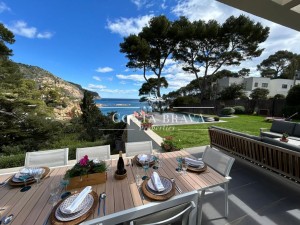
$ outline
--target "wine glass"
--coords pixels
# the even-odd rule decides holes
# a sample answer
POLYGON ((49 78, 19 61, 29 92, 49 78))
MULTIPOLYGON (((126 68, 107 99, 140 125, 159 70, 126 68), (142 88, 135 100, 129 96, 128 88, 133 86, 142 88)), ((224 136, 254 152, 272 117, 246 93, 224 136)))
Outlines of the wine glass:
POLYGON ((39 185, 40 181, 41 178, 45 171, 45 169, 41 168, 33 168, 33 173, 32 171, 33 176, 36 181, 37 186, 39 185))
POLYGON ((142 177, 142 180, 144 180, 148 178, 147 173, 147 172, 149 168, 149 160, 146 160, 142 162, 142 166, 144 170, 145 175, 142 177))
POLYGON ((185 160, 182 160, 182 167, 183 175, 186 175, 187 173, 188 164, 187 163, 185 160))
POLYGON ((28 167, 25 167, 19 170, 19 179, 24 182, 24 188, 23 186, 20 190, 21 192, 25 192, 31 189, 31 186, 27 186, 27 182, 26 182, 30 176, 27 171, 29 171, 28 167), (25 171, 27 172, 24 172, 25 171))
POLYGON ((66 189, 67 185, 69 185, 69 179, 65 177, 60 180, 60 184, 63 188, 64 192, 61 196, 62 200, 63 199, 71 194, 71 192, 67 192, 66 189))
POLYGON ((179 174, 182 170, 182 164, 183 158, 181 156, 177 156, 179 157, 176 157, 176 161, 178 162, 178 166, 177 166, 176 170, 179 174))

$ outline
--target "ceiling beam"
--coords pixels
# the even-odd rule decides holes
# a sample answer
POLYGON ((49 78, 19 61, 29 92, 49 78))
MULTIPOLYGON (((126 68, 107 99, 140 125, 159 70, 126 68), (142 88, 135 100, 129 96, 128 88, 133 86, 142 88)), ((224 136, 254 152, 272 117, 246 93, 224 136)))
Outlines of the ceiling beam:
POLYGON ((271 21, 298 31, 300 31, 300 14, 290 10, 290 8, 299 4, 300 4, 300 0, 294 0, 290 2, 283 6, 276 3, 271 0, 216 0, 225 4, 241 10, 260 17, 271 21))

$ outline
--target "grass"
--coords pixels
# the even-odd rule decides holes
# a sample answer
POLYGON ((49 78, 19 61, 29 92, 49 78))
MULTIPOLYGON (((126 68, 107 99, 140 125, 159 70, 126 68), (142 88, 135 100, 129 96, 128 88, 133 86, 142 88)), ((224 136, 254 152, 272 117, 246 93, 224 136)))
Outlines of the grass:
POLYGON ((165 127, 163 126, 153 127, 153 131, 162 137, 172 136, 176 146, 183 148, 193 147, 207 145, 209 144, 208 127, 214 125, 220 127, 227 128, 233 130, 258 136, 260 128, 270 128, 272 123, 265 121, 265 117, 261 116, 249 115, 238 115, 237 117, 225 118, 219 118, 222 120, 227 122, 206 123, 200 124, 202 123, 191 125, 180 125, 165 127))

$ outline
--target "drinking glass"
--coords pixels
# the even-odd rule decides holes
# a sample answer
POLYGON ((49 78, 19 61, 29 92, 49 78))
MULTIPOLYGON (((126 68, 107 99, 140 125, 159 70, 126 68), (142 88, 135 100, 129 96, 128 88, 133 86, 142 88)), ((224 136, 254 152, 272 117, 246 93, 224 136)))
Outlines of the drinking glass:
POLYGON ((105 161, 106 165, 106 171, 109 172, 110 172, 112 165, 112 159, 108 159, 105 161))
POLYGON ((144 171, 145 175, 141 178, 144 180, 148 178, 147 173, 147 172, 149 168, 149 162, 150 161, 146 160, 142 162, 142 164, 144 171))
POLYGON ((51 182, 49 186, 50 192, 50 204, 55 205, 56 203, 59 199, 59 194, 61 190, 61 187, 59 182, 52 182, 52 184, 51 182))
POLYGON ((21 192, 25 192, 31 189, 31 186, 27 186, 27 181, 30 176, 28 173, 24 173, 23 170, 24 172, 24 168, 27 172, 28 171, 28 167, 24 167, 23 169, 22 167, 19 171, 19 179, 23 181, 24 183, 24 187, 20 189, 21 192))
POLYGON ((158 170, 160 166, 161 154, 159 153, 155 153, 154 155, 155 161, 155 165, 153 167, 154 170, 158 170))
POLYGON ((64 192, 61 196, 62 200, 63 199, 71 194, 71 193, 66 191, 66 188, 68 184, 69 186, 69 182, 70 182, 68 178, 64 177, 66 178, 63 178, 60 180, 60 184, 63 188, 64 192))
POLYGON ((188 165, 185 160, 183 160, 182 163, 182 167, 183 175, 186 175, 187 173, 187 171, 186 173, 188 165))

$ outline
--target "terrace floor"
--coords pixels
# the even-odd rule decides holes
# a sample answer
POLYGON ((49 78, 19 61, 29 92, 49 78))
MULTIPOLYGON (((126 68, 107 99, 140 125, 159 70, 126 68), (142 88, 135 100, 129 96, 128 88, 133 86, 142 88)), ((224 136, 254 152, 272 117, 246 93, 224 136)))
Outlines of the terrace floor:
MULTIPOLYGON (((221 191, 221 188, 213 188, 214 194, 207 193, 204 198, 202 225, 222 225, 226 224, 235 225, 300 225, 300 184, 294 183, 282 177, 282 178, 277 179, 278 175, 274 176, 269 174, 265 169, 245 163, 240 160, 236 160, 233 165, 230 175, 232 179, 229 184, 229 216, 227 219, 223 217, 224 213, 224 192, 221 191)), ((198 158, 201 157, 204 147, 195 147, 197 148, 185 149, 198 158)))

